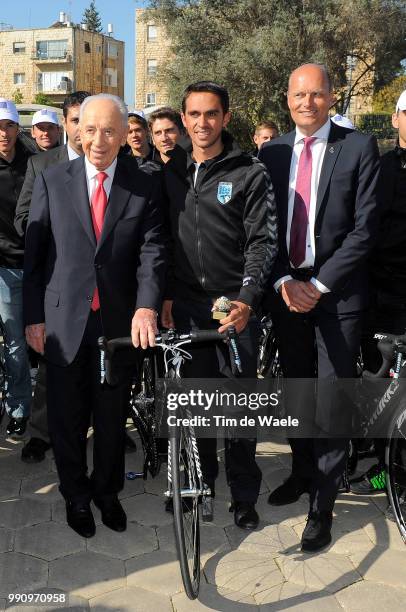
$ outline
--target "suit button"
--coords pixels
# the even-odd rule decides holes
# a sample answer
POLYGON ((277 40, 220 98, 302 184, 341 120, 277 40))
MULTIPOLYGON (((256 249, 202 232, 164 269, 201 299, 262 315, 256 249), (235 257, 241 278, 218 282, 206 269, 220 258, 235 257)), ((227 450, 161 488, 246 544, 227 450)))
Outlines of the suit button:
POLYGON ((92 302, 93 297, 89 295, 87 296, 86 297, 87 301, 92 302))
POLYGON ((102 269, 102 264, 95 264, 95 268, 98 270, 102 269))

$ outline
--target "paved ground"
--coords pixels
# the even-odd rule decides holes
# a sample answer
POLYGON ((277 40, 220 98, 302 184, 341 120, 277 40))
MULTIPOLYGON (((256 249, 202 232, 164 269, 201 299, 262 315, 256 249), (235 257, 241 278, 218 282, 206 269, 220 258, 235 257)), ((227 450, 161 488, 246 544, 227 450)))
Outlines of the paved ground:
MULTIPOLYGON (((129 520, 128 530, 123 534, 114 533, 101 524, 98 510, 94 509, 97 526, 97 536, 86 541, 69 529, 65 522, 64 506, 57 488, 57 478, 52 457, 33 467, 20 462, 21 442, 16 443, 5 439, 3 422, 0 438, 0 609, 6 609, 8 593, 65 593, 69 595, 69 605, 11 607, 12 610, 81 610, 140 612, 193 611, 250 612, 290 611, 333 612, 343 610, 354 612, 387 611, 404 612, 406 608, 406 551, 394 524, 384 519, 385 495, 371 498, 341 495, 337 502, 333 544, 320 555, 303 555, 298 548, 306 515, 306 500, 281 508, 272 508, 266 504, 268 493, 288 474, 290 457, 287 446, 275 443, 260 444, 258 457, 264 476, 258 508, 262 522, 255 532, 247 534, 234 526, 232 514, 228 510, 228 493, 222 467, 217 492, 214 524, 203 526, 201 531, 203 572, 200 601, 190 602, 184 595, 175 554, 171 516, 164 512, 162 493, 165 487, 164 472, 155 480, 127 482, 121 498, 129 520)), ((129 454, 127 458, 127 470, 138 469, 139 454, 129 454)))

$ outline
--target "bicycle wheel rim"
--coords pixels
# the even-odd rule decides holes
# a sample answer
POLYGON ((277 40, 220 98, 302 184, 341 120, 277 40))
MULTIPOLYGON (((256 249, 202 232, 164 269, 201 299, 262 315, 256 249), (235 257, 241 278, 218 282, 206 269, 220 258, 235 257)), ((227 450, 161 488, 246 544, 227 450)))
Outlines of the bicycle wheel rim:
POLYGON ((392 422, 389 433, 389 440, 386 449, 386 478, 388 495, 399 531, 404 542, 406 545, 406 405, 403 401, 401 406, 392 422))
POLYGON ((181 427, 177 438, 171 438, 171 458, 173 485, 173 503, 175 538, 182 578, 186 594, 190 599, 194 599, 198 596, 200 581, 200 541, 198 495, 190 497, 182 497, 181 491, 185 486, 185 480, 188 487, 199 489, 200 483, 195 464, 191 431, 186 427, 181 427))

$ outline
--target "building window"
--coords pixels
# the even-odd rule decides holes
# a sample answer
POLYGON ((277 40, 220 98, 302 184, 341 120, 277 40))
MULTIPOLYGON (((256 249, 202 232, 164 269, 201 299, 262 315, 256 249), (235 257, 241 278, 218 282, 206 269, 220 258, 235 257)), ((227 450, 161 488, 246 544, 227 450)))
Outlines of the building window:
POLYGON ((13 45, 13 53, 17 54, 18 53, 25 53, 26 48, 25 46, 25 42, 14 42, 13 45))
POLYGON ((155 76, 157 73, 157 60, 155 59, 148 59, 147 62, 147 72, 148 76, 155 76))
POLYGON ((109 58, 117 58, 118 56, 118 48, 116 44, 109 42, 107 44, 107 54, 109 58))
POLYGON ((39 92, 52 93, 50 92, 61 93, 66 93, 71 91, 71 81, 68 74, 65 72, 55 71, 50 72, 42 72, 38 74, 37 85, 37 91, 39 92))
POLYGON ((84 49, 86 53, 90 53, 91 51, 90 47, 90 43, 88 42, 84 42, 84 49))
POLYGON ((105 84, 106 86, 116 88, 117 86, 117 70, 113 68, 106 68, 105 79, 105 84))
POLYGON ((146 106, 152 106, 156 105, 156 94, 155 92, 151 92, 146 94, 146 106))
POLYGON ((37 41, 36 46, 37 52, 36 54, 39 59, 64 59, 67 54, 67 40, 55 40, 53 41, 37 41))
POLYGON ((154 25, 148 25, 147 28, 147 38, 148 42, 155 42, 157 39, 157 27, 154 25))
POLYGON ((14 84, 25 84, 25 73, 14 73, 14 84))

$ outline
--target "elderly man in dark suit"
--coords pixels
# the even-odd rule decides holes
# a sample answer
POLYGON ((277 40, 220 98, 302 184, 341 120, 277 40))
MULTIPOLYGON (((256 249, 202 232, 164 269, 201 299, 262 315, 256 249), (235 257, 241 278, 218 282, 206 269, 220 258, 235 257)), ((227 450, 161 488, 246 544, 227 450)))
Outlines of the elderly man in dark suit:
POLYGON ((26 236, 24 279, 24 300, 27 341, 34 350, 44 354, 47 361, 47 391, 49 428, 60 481, 60 490, 66 501, 68 525, 87 538, 95 534, 95 525, 89 502, 92 498, 101 511, 104 524, 117 531, 126 529, 126 516, 116 496, 124 485, 124 437, 131 373, 131 369, 124 361, 120 369, 121 381, 115 389, 100 384, 100 357, 96 341, 101 334, 109 338, 132 333, 134 345, 145 347, 155 344, 156 314, 160 305, 165 268, 164 245, 159 176, 142 173, 129 158, 116 158, 120 148, 125 142, 127 133, 127 109, 119 98, 105 93, 85 99, 80 110, 80 134, 85 157, 49 168, 37 177, 34 187, 26 236), (88 478, 86 462, 86 438, 91 412, 93 416, 94 437, 93 472, 88 478))
MULTIPOLYGON (((63 104, 63 124, 66 134, 67 140, 66 144, 40 153, 31 157, 27 164, 27 170, 22 188, 17 204, 15 215, 15 227, 19 235, 24 237, 26 229, 35 178, 45 169, 58 163, 74 160, 83 154, 79 130, 79 116, 80 104, 91 94, 85 91, 77 91, 66 97, 63 104)), ((44 361, 40 358, 29 422, 30 439, 21 451, 21 459, 28 463, 35 463, 44 460, 46 451, 50 448, 50 443, 47 419, 46 390, 46 370, 44 361)))
MULTIPOLYGON (((288 104, 296 129, 288 134, 265 144, 259 155, 269 170, 275 191, 279 224, 279 251, 267 297, 275 326, 284 376, 291 378, 313 378, 317 373, 319 380, 355 377, 361 330, 361 315, 367 304, 367 283, 366 260, 374 241, 378 220, 376 190, 379 165, 378 151, 375 138, 333 124, 328 117, 329 110, 334 103, 331 82, 325 66, 305 63, 290 75, 288 91, 288 104)), ((302 537, 302 551, 317 551, 331 542, 332 512, 344 465, 348 443, 345 438, 337 439, 326 424, 332 416, 328 410, 337 408, 333 394, 319 394, 315 408, 322 433, 315 439, 290 439, 292 450, 292 473, 289 479, 269 496, 269 504, 280 505, 294 502, 307 490, 310 494, 310 510, 307 524, 302 537)), ((303 416, 311 413, 312 392, 295 396, 295 407, 303 416)))

